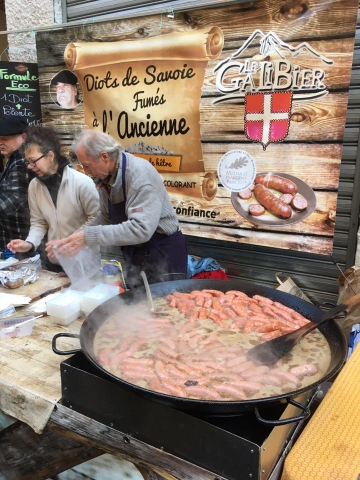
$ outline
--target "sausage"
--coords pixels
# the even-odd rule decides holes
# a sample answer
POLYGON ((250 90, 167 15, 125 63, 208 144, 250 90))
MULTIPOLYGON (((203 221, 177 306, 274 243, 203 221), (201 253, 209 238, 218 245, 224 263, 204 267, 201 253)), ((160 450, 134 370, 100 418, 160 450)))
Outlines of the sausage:
POLYGON ((266 297, 264 297, 260 295, 254 295, 252 298, 257 301, 271 305, 273 304, 273 301, 270 299, 266 297))
POLYGON ((267 341, 278 337, 282 335, 282 332, 279 330, 274 330, 274 331, 267 333, 264 334, 260 337, 263 341, 267 341))
POLYGON ((169 378, 169 374, 168 373, 165 369, 164 363, 160 360, 156 360, 155 362, 154 369, 156 374, 160 380, 165 380, 169 378))
POLYGON ((211 298, 206 298, 203 306, 205 308, 210 308, 212 305, 213 299, 211 298))
POLYGON ((264 214, 265 214, 265 209, 262 205, 254 204, 250 204, 248 208, 248 211, 250 215, 255 216, 260 216, 264 214))
POLYGON ((189 386, 186 386, 186 392, 188 397, 194 398, 198 398, 206 400, 218 400, 220 399, 220 395, 215 391, 210 388, 205 386, 200 386, 193 385, 189 386))
POLYGON ((178 357, 178 353, 171 348, 165 345, 159 345, 158 348, 159 351, 163 353, 167 356, 175 359, 178 357))
POLYGON ((109 365, 110 363, 110 359, 112 351, 110 348, 104 348, 100 351, 99 351, 97 359, 99 363, 103 366, 109 365))
POLYGON ((262 314, 262 310, 257 303, 250 303, 249 306, 249 310, 250 310, 255 313, 260 314, 262 314))
POLYGON ((246 398, 246 394, 245 394, 244 390, 241 389, 237 387, 223 384, 218 384, 217 386, 216 384, 212 387, 222 396, 233 399, 231 398, 242 400, 246 398))
POLYGON ((224 307, 223 310, 224 315, 231 319, 237 317, 237 315, 233 309, 229 307, 224 307))
POLYGON ((248 313, 248 312, 245 306, 239 303, 233 303, 231 308, 233 309, 238 316, 247 317, 248 313))
POLYGON ((218 311, 221 311, 222 310, 222 306, 218 299, 214 299, 212 304, 212 308, 218 311))
POLYGON ((249 188, 242 191, 238 192, 238 196, 242 199, 246 200, 250 199, 252 195, 252 192, 249 188))
POLYGON ((162 336, 162 337, 158 339, 158 342, 162 342, 166 344, 170 349, 175 350, 176 350, 177 346, 175 342, 175 341, 170 338, 162 336))
POLYGON ((124 364, 136 366, 146 367, 153 366, 154 362, 154 360, 150 358, 141 357, 139 358, 135 358, 129 357, 131 358, 128 358, 122 362, 121 366, 123 369, 124 364))
POLYGON ((172 381, 166 378, 165 378, 160 381, 166 393, 174 396, 183 397, 185 396, 185 392, 183 388, 181 388, 172 381))
POLYGON ((220 353, 215 353, 215 359, 218 361, 225 361, 231 359, 233 359, 237 357, 237 354, 233 352, 218 352, 220 353))
POLYGON ((252 378, 260 375, 264 375, 265 373, 269 371, 269 367, 265 365, 261 365, 245 371, 241 373, 241 377, 246 380, 248 380, 252 378))
POLYGON ((203 289, 204 294, 205 293, 209 293, 214 297, 220 297, 224 295, 224 292, 218 290, 210 289, 203 289))
POLYGON ((220 297, 219 302, 221 305, 226 304, 231 304, 234 299, 235 299, 235 295, 231 294, 232 295, 226 294, 222 297, 220 297))
POLYGON ((203 307, 205 301, 205 297, 203 296, 197 295, 195 301, 195 305, 198 307, 203 307))
POLYGON ((254 321, 252 320, 247 320, 243 328, 243 333, 251 333, 254 329, 255 328, 254 321))
POLYGON ((308 207, 308 203, 305 197, 301 195, 297 195, 292 199, 291 204, 292 208, 297 211, 303 211, 308 207))
POLYGON ((176 291, 172 293, 173 297, 183 299, 190 299, 190 300, 194 299, 194 295, 188 293, 176 292, 176 291))
POLYGON ((230 368, 231 372, 240 374, 245 371, 248 370, 252 369, 256 366, 255 365, 252 361, 247 361, 231 367, 227 367, 230 368))
POLYGON ((228 384, 232 386, 234 386, 243 390, 249 395, 252 395, 256 393, 260 390, 262 385, 260 383, 251 381, 241 380, 237 380, 239 381, 229 381, 228 384))
POLYGON ((292 383, 296 386, 299 387, 301 384, 298 377, 294 375, 295 374, 279 369, 272 369, 270 372, 271 375, 275 375, 277 377, 285 383, 292 383))
POLYGON ((214 320, 212 321, 222 327, 224 327, 223 321, 222 320, 220 316, 217 312, 213 311, 212 311, 208 314, 208 318, 212 320, 214 320))
POLYGON ((191 292, 191 296, 192 295, 196 296, 194 297, 201 296, 205 298, 211 298, 212 300, 212 296, 211 294, 206 292, 202 290, 203 291, 197 290, 195 290, 191 292))
POLYGON ((301 365, 296 367, 290 368, 288 372, 292 374, 301 379, 305 376, 308 375, 310 376, 316 374, 318 370, 316 366, 311 364, 304 364, 306 365, 301 365))
POLYGON ((180 336, 184 336, 187 332, 193 328, 193 323, 189 321, 183 325, 180 330, 180 336))
POLYGON ((280 199, 285 203, 288 205, 290 205, 293 199, 294 198, 292 194, 286 193, 282 195, 281 195, 280 199))
MULTIPOLYGON (((260 333, 265 333, 272 332, 276 330, 279 330, 281 327, 278 322, 274 321, 257 327, 255 330, 255 332, 260 333)), ((281 330, 282 332, 282 329, 281 330)))
POLYGON ((240 317, 238 320, 231 324, 230 329, 240 329, 246 324, 247 320, 248 319, 244 317, 240 317))
POLYGON ((188 341, 191 337, 196 337, 194 336, 202 335, 207 333, 207 330, 203 328, 197 328, 199 329, 194 329, 189 332, 188 332, 184 335, 184 339, 188 341))
POLYGON ((176 379, 186 380, 188 379, 188 375, 180 371, 175 365, 171 364, 167 364, 165 367, 168 372, 171 376, 172 377, 176 379))
POLYGON ((298 189, 297 185, 292 181, 280 176, 269 173, 270 174, 261 174, 256 176, 255 181, 255 185, 261 184, 267 187, 267 188, 271 188, 283 193, 296 194, 298 189))
POLYGON ((233 296, 238 297, 244 299, 249 299, 249 296, 243 292, 236 290, 231 290, 224 293, 227 295, 235 295, 233 296))
POLYGON ((154 391, 161 393, 168 394, 168 393, 165 389, 161 384, 161 383, 157 377, 153 377, 149 382, 149 388, 154 391))
POLYGON ((213 332, 204 339, 199 342, 199 346, 203 347, 207 345, 212 344, 217 338, 217 334, 214 332, 213 332))
POLYGON ((208 311, 208 309, 204 307, 200 308, 198 317, 200 321, 201 320, 207 319, 208 311))
POLYGON ((291 217, 292 211, 290 207, 283 202, 277 197, 266 187, 260 184, 255 186, 254 191, 255 196, 259 203, 264 207, 271 213, 277 217, 283 219, 287 219, 291 217))
POLYGON ((247 361, 247 357, 244 355, 240 355, 242 356, 238 356, 230 360, 226 363, 226 366, 229 368, 234 367, 238 365, 247 361))
POLYGON ((196 335, 190 338, 189 342, 188 342, 190 347, 193 349, 196 349, 198 347, 198 343, 199 341, 203 336, 201 333, 200 335, 196 335))

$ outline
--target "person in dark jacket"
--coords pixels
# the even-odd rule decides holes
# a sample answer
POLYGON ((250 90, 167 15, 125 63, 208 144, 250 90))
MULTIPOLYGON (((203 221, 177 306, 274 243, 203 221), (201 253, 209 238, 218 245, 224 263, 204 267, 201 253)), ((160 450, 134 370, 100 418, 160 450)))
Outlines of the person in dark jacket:
POLYGON ((3 170, 0 175, 0 250, 4 251, 8 242, 14 238, 26 239, 30 226, 30 214, 28 204, 28 188, 30 181, 34 178, 34 174, 25 165, 24 160, 23 143, 26 137, 27 121, 18 117, 0 117, 0 160, 3 170))

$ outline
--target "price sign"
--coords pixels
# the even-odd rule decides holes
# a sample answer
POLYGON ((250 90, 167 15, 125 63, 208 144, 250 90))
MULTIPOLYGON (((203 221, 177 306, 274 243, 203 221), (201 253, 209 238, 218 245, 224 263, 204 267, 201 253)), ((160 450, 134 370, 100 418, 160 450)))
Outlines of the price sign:
POLYGON ((38 67, 36 63, 30 63, 8 62, 0 61, 0 116, 5 117, 21 117, 27 120, 29 126, 41 125, 41 113, 40 94, 38 74, 38 67))

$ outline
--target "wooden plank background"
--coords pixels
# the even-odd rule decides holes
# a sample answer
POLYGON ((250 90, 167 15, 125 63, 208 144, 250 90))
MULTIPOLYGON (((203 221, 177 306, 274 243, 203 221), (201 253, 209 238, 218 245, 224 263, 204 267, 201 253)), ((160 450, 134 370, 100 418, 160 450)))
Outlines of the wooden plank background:
MULTIPOLYGON (((315 212, 303 222, 283 227, 258 227, 245 220, 233 208, 230 199, 230 192, 219 184, 217 196, 212 202, 203 202, 172 195, 173 204, 213 210, 217 213, 216 218, 207 223, 197 217, 180 217, 183 232, 191 236, 307 252, 326 255, 332 252, 342 148, 353 52, 357 4, 355 0, 336 0, 331 3, 313 0, 306 2, 294 1, 283 4, 269 0, 260 0, 255 2, 177 14, 173 20, 157 16, 93 23, 86 22, 82 25, 37 34, 37 45, 43 120, 44 124, 53 124, 61 134, 65 152, 68 153, 73 136, 84 128, 84 117, 82 104, 74 110, 62 110, 54 104, 49 92, 49 82, 53 75, 65 67, 63 56, 66 45, 72 41, 130 41, 173 32, 191 31, 209 25, 219 26, 224 34, 224 48, 219 59, 209 62, 206 71, 200 108, 201 132, 205 170, 216 174, 218 162, 225 153, 233 149, 243 149, 255 158, 257 171, 279 171, 299 177, 314 189, 317 199, 315 212), (334 65, 329 66, 304 53, 291 61, 305 68, 321 67, 326 73, 324 82, 330 94, 318 100, 293 102, 289 133, 284 142, 270 144, 264 152, 261 144, 249 141, 244 134, 244 105, 240 102, 227 102, 213 105, 214 100, 221 97, 215 86, 216 76, 213 70, 219 62, 235 52, 257 28, 266 33, 273 31, 285 42, 294 46, 306 41, 316 50, 334 61, 334 65)), ((259 45, 253 45, 241 55, 240 62, 259 53, 259 45)))

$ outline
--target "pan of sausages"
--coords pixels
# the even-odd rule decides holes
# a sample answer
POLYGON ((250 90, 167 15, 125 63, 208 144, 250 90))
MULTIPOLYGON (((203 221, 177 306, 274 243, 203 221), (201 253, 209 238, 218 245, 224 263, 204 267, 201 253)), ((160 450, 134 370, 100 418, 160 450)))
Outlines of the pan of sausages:
MULTIPOLYGON (((247 358, 247 351, 256 345, 294 330, 320 317, 322 310, 294 296, 271 288, 237 280, 199 280, 165 282, 151 285, 155 311, 150 313, 145 294, 141 289, 126 292, 109 300, 92 311, 81 327, 79 338, 82 351, 94 366, 111 379, 141 395, 182 410, 205 415, 232 415, 285 401, 291 402, 292 398, 319 385, 335 374, 342 366, 346 357, 346 342, 343 334, 336 322, 327 322, 303 339, 289 354, 274 365, 267 366, 255 364, 247 358)), ((79 349, 68 351, 58 350, 57 343, 59 337, 75 336, 65 333, 58 333, 53 340, 54 353, 65 355, 76 353, 79 349)))
POLYGON ((250 187, 240 192, 233 192, 231 196, 232 203, 236 211, 245 218, 256 225, 279 226, 284 226, 300 222, 304 220, 313 212, 316 206, 316 197, 314 192, 310 186, 299 178, 284 173, 274 172, 269 172, 256 175, 254 182, 250 187))

